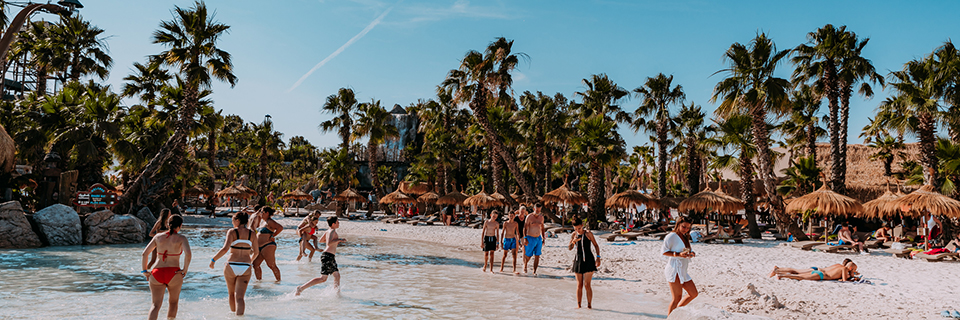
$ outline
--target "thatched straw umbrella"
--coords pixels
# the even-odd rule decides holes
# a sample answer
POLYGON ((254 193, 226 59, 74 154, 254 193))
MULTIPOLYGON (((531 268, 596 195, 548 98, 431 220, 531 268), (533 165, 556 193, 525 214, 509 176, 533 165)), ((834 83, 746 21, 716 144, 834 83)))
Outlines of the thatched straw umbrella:
MULTIPOLYGON (((221 190, 215 194, 218 197, 227 197, 229 203, 233 198, 243 199, 249 196, 244 192, 233 186, 228 187, 228 188, 221 190)), ((233 208, 231 204, 231 210, 233 208)))
POLYGON ((706 211, 717 212, 723 214, 732 214, 744 209, 744 203, 740 200, 729 196, 721 192, 714 192, 709 189, 706 189, 680 202, 677 209, 682 212, 691 211, 706 211))
POLYGON ((380 204, 413 204, 417 202, 417 199, 409 196, 401 192, 398 187, 398 189, 391 193, 381 198, 379 201, 380 204))
POLYGON ((442 196, 437 199, 436 204, 441 205, 462 205, 463 203, 468 197, 459 191, 454 191, 442 196))
POLYGON ((542 197, 542 200, 547 203, 558 203, 581 204, 585 203, 589 200, 579 193, 568 189, 565 181, 562 186, 554 190, 549 192, 542 197))
POLYGON ((419 182, 401 181, 398 188, 402 193, 408 194, 419 195, 433 190, 433 188, 430 184, 419 182))
POLYGON ((213 194, 214 193, 210 191, 203 188, 199 186, 195 186, 185 191, 184 194, 186 196, 197 196, 202 195, 209 196, 213 194))
POLYGON ((436 204, 438 200, 440 197, 440 195, 432 191, 423 194, 418 197, 417 200, 418 202, 428 204, 436 204))
POLYGON ((649 208, 655 208, 659 207, 659 201, 653 198, 648 195, 632 189, 619 193, 615 194, 605 201, 605 206, 613 208, 629 208, 632 206, 645 205, 649 208))
POLYGON ((479 208, 487 208, 501 206, 504 204, 495 198, 486 193, 483 189, 481 192, 464 200, 463 204, 469 206, 476 206, 479 208))
POLYGON ((12 171, 15 165, 15 156, 16 146, 14 140, 9 135, 2 125, 0 125, 0 173, 4 173, 12 171))
POLYGON ((919 189, 888 203, 887 207, 891 207, 896 208, 903 212, 905 215, 914 217, 921 216, 926 212, 936 215, 940 215, 952 218, 960 218, 960 202, 936 192, 932 185, 924 185, 919 189))
MULTIPOLYGON (((302 191, 298 189, 295 189, 292 191, 284 194, 280 197, 285 200, 314 200, 313 196, 302 191)), ((296 209, 296 214, 299 215, 299 207, 297 204, 296 209)))
POLYGON ((882 220, 896 216, 900 213, 899 209, 894 206, 889 206, 887 205, 901 196, 887 190, 884 194, 877 198, 863 204, 864 211, 857 215, 857 217, 862 218, 877 218, 882 220))
MULTIPOLYGON (((835 216, 848 217, 857 215, 863 211, 863 205, 857 200, 834 192, 828 188, 825 182, 820 189, 803 196, 791 200, 787 205, 785 209, 786 213, 801 214, 805 212, 814 212, 819 215, 824 216, 835 216)), ((823 240, 826 241, 826 236, 823 240)))

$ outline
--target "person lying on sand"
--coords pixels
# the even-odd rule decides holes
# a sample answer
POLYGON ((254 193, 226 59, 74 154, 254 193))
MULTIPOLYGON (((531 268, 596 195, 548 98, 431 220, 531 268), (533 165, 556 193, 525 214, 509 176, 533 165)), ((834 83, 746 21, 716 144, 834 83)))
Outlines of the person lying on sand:
POLYGON ((811 280, 815 281, 832 280, 846 281, 855 275, 857 270, 857 265, 849 259, 845 259, 841 264, 835 264, 825 268, 812 267, 805 269, 782 268, 775 266, 769 277, 777 276, 777 279, 783 279, 783 278, 799 280, 811 280))

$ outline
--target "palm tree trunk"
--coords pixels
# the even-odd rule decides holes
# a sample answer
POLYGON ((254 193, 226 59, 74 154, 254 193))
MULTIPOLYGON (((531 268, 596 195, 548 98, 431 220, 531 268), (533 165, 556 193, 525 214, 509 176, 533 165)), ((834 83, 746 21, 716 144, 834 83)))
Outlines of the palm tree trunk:
POLYGON ((926 113, 917 114, 918 120, 918 132, 920 148, 920 159, 924 169, 923 175, 925 183, 934 186, 935 190, 939 190, 941 186, 939 179, 938 169, 939 165, 939 160, 936 154, 936 129, 935 124, 931 115, 926 113))
MULTIPOLYGON (((367 144, 368 158, 368 166, 370 178, 374 188, 374 192, 378 200, 385 196, 379 177, 379 173, 377 169, 377 156, 378 146, 371 141, 367 144)), ((378 201, 373 201, 370 208, 370 212, 376 211, 378 208, 378 201)))
POLYGON ((807 125, 807 155, 812 158, 816 165, 817 158, 816 135, 816 126, 812 122, 807 125))
POLYGON ((657 125, 657 129, 658 165, 658 197, 661 199, 665 198, 667 194, 667 158, 666 143, 667 139, 666 124, 664 121, 660 121, 657 125))
POLYGON ((37 74, 36 78, 37 78, 36 92, 42 96, 47 94, 47 66, 37 67, 37 74))
POLYGON ((840 141, 839 104, 838 102, 839 92, 837 88, 837 82, 836 67, 832 60, 827 59, 824 63, 825 72, 822 79, 828 100, 830 117, 828 126, 829 128, 831 148, 831 189, 836 192, 841 194, 845 194, 845 172, 845 168, 842 157, 844 153, 841 149, 846 147, 846 141, 840 141))
POLYGON ((768 200, 771 205, 773 213, 777 221, 777 226, 781 234, 788 232, 792 233, 797 240, 805 240, 806 236, 799 227, 784 210, 784 205, 781 198, 776 191, 776 177, 773 172, 772 154, 768 144, 769 134, 766 125, 766 113, 762 105, 752 107, 752 128, 754 135, 754 143, 758 150, 758 154, 760 167, 760 176, 763 181, 768 200))
POLYGON ((602 195, 603 179, 603 168, 598 161, 591 161, 589 165, 590 167, 588 188, 589 204, 589 212, 587 224, 589 228, 596 229, 598 222, 605 222, 606 218, 604 210, 604 200, 602 195))
POLYGON ((842 188, 839 190, 834 189, 834 191, 842 194, 846 194, 846 189, 845 185, 847 168, 847 153, 848 123, 850 110, 849 103, 852 93, 851 88, 848 86, 841 89, 840 96, 840 101, 841 103, 839 113, 839 126, 838 139, 841 144, 839 158, 839 168, 838 172, 839 176, 838 183, 842 188))
POLYGON ((700 191, 699 181, 700 182, 701 171, 699 166, 700 162, 697 153, 695 142, 692 137, 688 137, 686 142, 687 164, 687 176, 688 192, 690 196, 700 191))
POLYGON ((490 122, 487 114, 486 105, 486 100, 483 90, 476 90, 473 98, 469 104, 470 108, 474 111, 474 115, 478 122, 484 130, 485 135, 494 151, 503 159, 514 178, 525 194, 534 194, 532 188, 518 167, 516 160, 511 151, 507 149, 490 122))
MULTIPOLYGON (((210 170, 210 178, 207 182, 206 189, 212 192, 215 188, 216 174, 219 171, 215 161, 216 157, 217 149, 217 129, 214 125, 210 130, 207 137, 208 151, 207 163, 210 170)), ((213 197, 206 197, 207 205, 209 205, 212 203, 213 197)))
POLYGON ((748 228, 751 238, 757 239, 761 238, 761 233, 757 224, 755 208, 756 198, 754 190, 754 178, 755 174, 752 159, 743 155, 748 154, 748 151, 742 148, 740 152, 741 156, 739 160, 740 162, 740 169, 741 197, 745 205, 745 215, 748 222, 748 228))

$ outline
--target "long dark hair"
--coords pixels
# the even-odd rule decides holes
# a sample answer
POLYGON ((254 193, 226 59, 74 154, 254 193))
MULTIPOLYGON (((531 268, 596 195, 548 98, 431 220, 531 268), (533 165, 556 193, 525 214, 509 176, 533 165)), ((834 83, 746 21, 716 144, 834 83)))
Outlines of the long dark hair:
POLYGON ((690 225, 690 222, 686 221, 683 217, 676 219, 676 223, 673 232, 679 236, 682 240, 686 248, 689 249, 691 248, 689 231, 687 234, 682 234, 679 230, 681 225, 685 223, 690 225))

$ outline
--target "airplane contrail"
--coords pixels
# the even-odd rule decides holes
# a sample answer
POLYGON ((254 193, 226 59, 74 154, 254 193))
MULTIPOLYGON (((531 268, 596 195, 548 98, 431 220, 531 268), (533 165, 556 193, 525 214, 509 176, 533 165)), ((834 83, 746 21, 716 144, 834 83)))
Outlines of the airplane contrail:
POLYGON ((290 93, 305 81, 311 74, 344 51, 347 48, 371 31, 374 27, 378 25, 388 13, 392 10, 393 5, 384 12, 369 24, 360 32, 349 40, 335 51, 321 61, 312 68, 298 80, 297 80, 293 86, 286 91, 286 93, 290 93))

